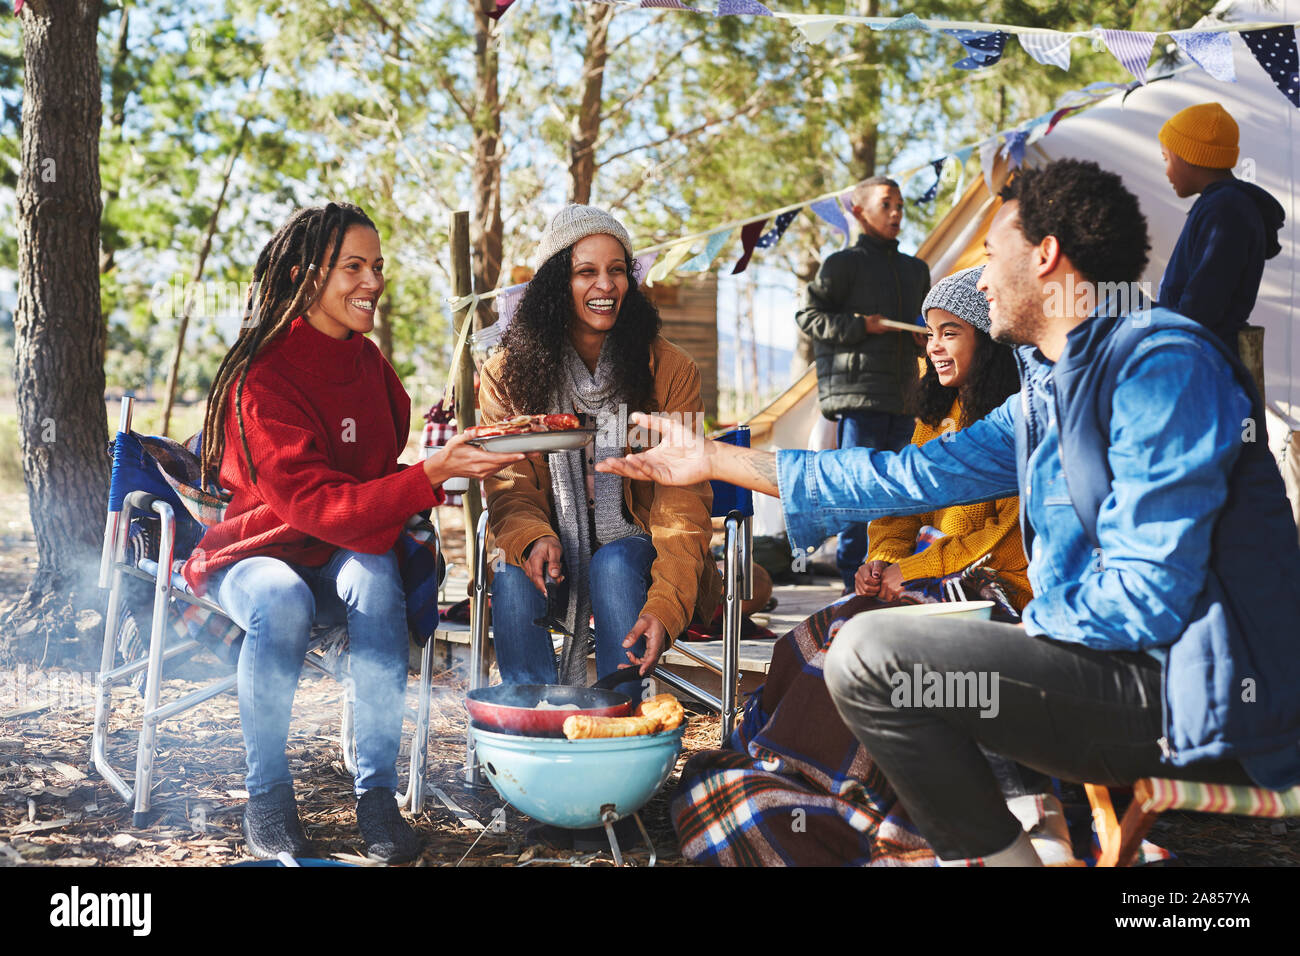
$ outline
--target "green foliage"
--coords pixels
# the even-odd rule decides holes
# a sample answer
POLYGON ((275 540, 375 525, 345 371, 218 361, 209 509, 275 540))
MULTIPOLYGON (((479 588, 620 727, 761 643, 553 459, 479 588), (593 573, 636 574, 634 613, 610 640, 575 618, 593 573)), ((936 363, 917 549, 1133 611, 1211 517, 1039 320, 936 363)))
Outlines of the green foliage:
MULTIPOLYGON (((214 284, 245 282, 259 248, 295 205, 337 199, 358 202, 379 224, 387 260, 395 363, 400 372, 431 384, 443 380, 450 356, 448 225, 453 210, 472 208, 474 130, 485 122, 484 105, 474 101, 474 0, 149 0, 119 0, 103 7, 100 41, 105 106, 102 138, 102 305, 111 326, 106 364, 110 387, 155 388, 163 382, 176 334, 175 309, 158 306, 155 284, 183 285, 191 279, 230 156, 237 155, 202 280, 214 284)), ((953 39, 919 32, 883 33, 842 25, 815 46, 784 22, 761 18, 693 16, 681 12, 619 9, 611 21, 593 199, 623 217, 640 243, 671 238, 847 185, 874 169, 895 173, 1048 111, 1060 94, 1098 80, 1125 81, 1128 75, 1107 52, 1076 39, 1069 73, 1036 63, 1012 39, 999 65, 967 73, 952 67, 964 53, 953 39)), ((517 3, 499 23, 505 268, 526 262, 546 217, 567 195, 569 150, 579 108, 586 17, 605 8, 562 0, 517 3)), ((926 0, 905 4, 895 0, 780 0, 783 12, 857 12, 1005 22, 1060 29, 1188 27, 1211 6, 1207 0, 1122 4, 1116 0, 926 0)), ((22 62, 19 29, 6 17, 0 39, 0 207, 11 205, 19 157, 22 62)), ((236 319, 195 313, 181 369, 181 388, 203 393, 236 319)), ((834 237, 809 214, 766 259, 789 264, 827 252, 834 237)), ((950 172, 936 202, 907 209, 913 243, 948 209, 956 172, 950 172)), ((0 261, 14 261, 14 238, 0 231, 0 261)), ((930 184, 928 169, 904 188, 913 197, 930 184)))

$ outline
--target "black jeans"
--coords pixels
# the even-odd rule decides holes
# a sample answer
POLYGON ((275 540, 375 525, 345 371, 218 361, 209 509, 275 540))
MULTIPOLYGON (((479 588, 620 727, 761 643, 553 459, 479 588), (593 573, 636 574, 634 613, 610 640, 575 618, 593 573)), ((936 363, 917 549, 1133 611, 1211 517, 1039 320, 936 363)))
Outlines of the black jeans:
POLYGON ((980 746, 1044 773, 1078 783, 1127 784, 1147 775, 1208 782, 1250 784, 1237 760, 1202 762, 1186 768, 1162 764, 1157 739, 1163 734, 1160 665, 1144 653, 1102 651, 1027 635, 1019 626, 965 619, 919 618, 867 612, 848 622, 836 637, 826 659, 825 680, 840 714, 885 774, 923 836, 944 860, 978 858, 1006 849, 1021 832, 980 746))

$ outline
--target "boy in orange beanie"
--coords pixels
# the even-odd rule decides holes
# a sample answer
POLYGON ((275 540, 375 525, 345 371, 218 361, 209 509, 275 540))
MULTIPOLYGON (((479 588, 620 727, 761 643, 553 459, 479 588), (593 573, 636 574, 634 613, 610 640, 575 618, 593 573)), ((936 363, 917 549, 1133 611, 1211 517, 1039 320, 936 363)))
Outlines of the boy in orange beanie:
POLYGON ((1236 353, 1238 332, 1245 325, 1256 298, 1265 261, 1281 251, 1277 236, 1286 215, 1281 205, 1262 188, 1234 177, 1232 171, 1238 160, 1238 125, 1218 102, 1190 106, 1171 117, 1161 128, 1158 135, 1169 181, 1180 198, 1197 195, 1163 276, 1159 293, 1159 304, 1193 319, 1215 332, 1236 353))

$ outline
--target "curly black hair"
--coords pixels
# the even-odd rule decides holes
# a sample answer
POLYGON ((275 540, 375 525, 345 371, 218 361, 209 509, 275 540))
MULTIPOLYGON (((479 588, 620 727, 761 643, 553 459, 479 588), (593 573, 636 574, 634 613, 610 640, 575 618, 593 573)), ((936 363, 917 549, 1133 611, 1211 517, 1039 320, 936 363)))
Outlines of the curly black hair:
POLYGON ((1020 382, 1012 348, 995 341, 984 331, 972 327, 977 340, 971 363, 971 372, 964 384, 957 388, 942 385, 932 361, 927 354, 925 373, 911 385, 906 410, 932 428, 941 428, 955 398, 961 398, 961 419, 957 424, 958 428, 965 428, 987 415, 1020 389, 1020 382))
POLYGON ((1121 178, 1090 161, 1058 160, 1039 168, 1021 168, 999 193, 1003 201, 1019 200, 1019 227, 1029 243, 1036 244, 1049 235, 1056 236, 1065 257, 1093 283, 1137 282, 1146 266, 1150 247, 1147 224, 1137 197, 1124 186, 1121 178))
MULTIPOLYGON (((542 265, 528 285, 500 344, 508 357, 501 365, 500 388, 511 415, 551 412, 552 397, 563 390, 565 382, 564 348, 569 340, 569 327, 575 316, 571 288, 571 246, 557 252, 542 265)), ((614 400, 626 403, 630 410, 650 412, 658 410, 653 397, 653 380, 649 364, 651 345, 663 324, 656 308, 639 288, 633 259, 627 255, 628 288, 622 300, 616 323, 607 335, 614 381, 619 385, 614 400)))

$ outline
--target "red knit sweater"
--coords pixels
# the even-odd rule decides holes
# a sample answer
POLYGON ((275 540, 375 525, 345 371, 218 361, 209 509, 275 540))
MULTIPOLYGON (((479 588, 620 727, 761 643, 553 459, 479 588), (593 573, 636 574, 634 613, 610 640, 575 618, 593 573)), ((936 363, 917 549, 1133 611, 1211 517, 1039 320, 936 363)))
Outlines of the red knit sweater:
POLYGON ((421 466, 397 463, 410 431, 410 400, 391 366, 371 341, 358 333, 340 341, 316 330, 300 317, 255 359, 246 379, 242 403, 245 433, 257 480, 251 479, 234 409, 234 382, 225 422, 225 443, 219 482, 234 494, 222 522, 210 528, 184 566, 184 576, 198 594, 204 594, 212 574, 247 557, 263 555, 310 567, 323 565, 339 547, 375 555, 393 548, 409 516, 443 501, 442 489, 431 486, 421 466))

